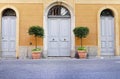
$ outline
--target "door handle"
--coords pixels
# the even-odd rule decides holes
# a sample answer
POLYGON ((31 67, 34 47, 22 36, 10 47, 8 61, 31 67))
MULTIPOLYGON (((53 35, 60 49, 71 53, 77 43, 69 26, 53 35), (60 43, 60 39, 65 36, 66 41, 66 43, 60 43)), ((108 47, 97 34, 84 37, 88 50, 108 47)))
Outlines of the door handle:
POLYGON ((54 41, 56 39, 53 38, 52 40, 54 41))
POLYGON ((66 39, 63 40, 66 41, 66 39))

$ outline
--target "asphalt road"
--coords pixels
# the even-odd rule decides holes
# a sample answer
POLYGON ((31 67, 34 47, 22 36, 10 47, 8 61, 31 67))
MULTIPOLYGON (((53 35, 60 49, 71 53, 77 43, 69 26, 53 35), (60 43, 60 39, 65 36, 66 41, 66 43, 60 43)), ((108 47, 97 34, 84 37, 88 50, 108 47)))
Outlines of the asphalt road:
POLYGON ((120 79, 120 59, 43 59, 41 60, 0 60, 0 79, 120 79))

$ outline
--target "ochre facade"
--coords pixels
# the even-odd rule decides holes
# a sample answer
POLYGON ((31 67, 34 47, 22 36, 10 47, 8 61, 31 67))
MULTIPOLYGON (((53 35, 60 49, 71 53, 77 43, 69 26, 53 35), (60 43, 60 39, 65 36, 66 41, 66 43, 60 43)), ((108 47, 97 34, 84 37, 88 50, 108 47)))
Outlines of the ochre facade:
MULTIPOLYGON (((21 52, 19 51, 23 50, 23 51, 27 50, 26 47, 33 46, 35 45, 35 41, 33 37, 28 34, 28 30, 30 26, 34 25, 38 25, 43 27, 44 28, 46 24, 45 25, 45 20, 47 9, 51 6, 55 4, 56 5, 65 5, 67 6, 69 11, 72 12, 71 18, 73 22, 71 25, 71 27, 86 26, 90 29, 90 32, 87 38, 84 38, 83 42, 84 46, 87 46, 91 51, 92 52, 96 53, 95 56, 99 56, 100 55, 100 51, 101 49, 99 45, 100 40, 99 35, 100 37, 99 31, 100 33, 99 27, 100 15, 100 11, 105 9, 109 9, 113 11, 115 20, 115 39, 115 55, 119 56, 120 54, 119 50, 120 40, 120 27, 119 29, 120 25, 120 0, 98 0, 91 0, 93 1, 87 0, 16 0, 0 0, 0 6, 1 16, 4 9, 10 8, 12 9, 16 12, 17 11, 18 13, 17 18, 19 22, 17 22, 18 27, 17 30, 19 30, 18 37, 18 39, 16 38, 18 42, 18 46, 16 46, 17 51, 17 55, 19 56, 21 52), (29 44, 32 43, 32 45, 29 44), (24 50, 22 49, 25 48, 24 50)), ((71 44, 75 44, 74 47, 74 48, 80 45, 80 40, 77 38, 75 38, 74 43, 71 44)), ((43 47, 44 50, 44 38, 38 40, 38 45, 43 47)), ((75 52, 75 49, 72 50, 75 52)), ((1 24, 0 27, 2 27, 1 24)))

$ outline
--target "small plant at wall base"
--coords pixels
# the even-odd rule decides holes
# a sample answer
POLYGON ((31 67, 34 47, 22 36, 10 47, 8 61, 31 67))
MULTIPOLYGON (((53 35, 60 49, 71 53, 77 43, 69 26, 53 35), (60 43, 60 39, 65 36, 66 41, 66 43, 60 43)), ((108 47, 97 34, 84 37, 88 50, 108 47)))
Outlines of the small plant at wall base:
MULTIPOLYGON (((37 48, 37 38, 43 38, 44 36, 44 29, 42 27, 38 26, 31 26, 28 31, 29 35, 33 35, 35 38, 35 49, 32 50, 33 52, 37 54, 41 52, 41 48, 37 48)), ((36 59, 40 58, 38 57, 39 58, 34 58, 36 59)), ((33 54, 33 53, 32 52, 32 54, 33 54)), ((33 57, 32 56, 32 58, 33 58, 33 57)))
MULTIPOLYGON (((83 43, 81 42, 83 42, 83 38, 86 38, 89 33, 89 28, 87 27, 79 26, 81 27, 76 27, 73 31, 75 36, 79 38, 80 38, 81 43, 80 41, 80 47, 78 47, 78 54, 80 54, 80 52, 85 53, 86 53, 86 49, 87 48, 83 47, 83 43)), ((79 55, 80 58, 84 58, 84 56, 81 56, 79 55)), ((86 54, 85 54, 86 56, 88 55, 86 54)))

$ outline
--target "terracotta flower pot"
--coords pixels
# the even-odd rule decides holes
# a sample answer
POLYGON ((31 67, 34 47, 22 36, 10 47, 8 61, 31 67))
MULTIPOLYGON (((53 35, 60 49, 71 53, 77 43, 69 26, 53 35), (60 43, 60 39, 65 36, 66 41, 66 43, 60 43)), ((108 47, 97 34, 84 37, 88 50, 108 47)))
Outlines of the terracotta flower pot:
POLYGON ((79 58, 85 58, 83 59, 87 58, 87 54, 86 51, 78 51, 79 58))
POLYGON ((40 59, 41 57, 41 52, 32 52, 32 59, 40 59))

